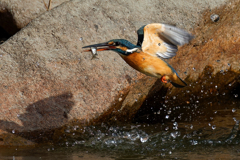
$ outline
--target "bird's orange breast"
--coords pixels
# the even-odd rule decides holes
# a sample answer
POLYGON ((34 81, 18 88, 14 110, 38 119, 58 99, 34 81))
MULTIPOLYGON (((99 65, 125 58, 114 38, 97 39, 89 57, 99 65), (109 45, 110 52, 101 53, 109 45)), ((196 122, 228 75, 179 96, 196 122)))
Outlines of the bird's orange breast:
POLYGON ((124 60, 132 67, 137 70, 147 75, 160 78, 161 77, 164 75, 170 75, 173 73, 171 69, 164 61, 157 57, 155 57, 143 52, 135 52, 127 56, 121 55, 124 60))

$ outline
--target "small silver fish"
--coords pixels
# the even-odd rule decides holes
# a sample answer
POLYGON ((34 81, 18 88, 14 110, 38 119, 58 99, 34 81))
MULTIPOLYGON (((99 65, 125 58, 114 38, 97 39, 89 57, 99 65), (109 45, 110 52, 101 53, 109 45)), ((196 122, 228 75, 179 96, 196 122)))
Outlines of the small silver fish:
POLYGON ((100 59, 96 56, 99 55, 97 53, 97 49, 98 48, 94 47, 89 48, 91 49, 92 55, 92 59, 90 60, 95 59, 100 59))

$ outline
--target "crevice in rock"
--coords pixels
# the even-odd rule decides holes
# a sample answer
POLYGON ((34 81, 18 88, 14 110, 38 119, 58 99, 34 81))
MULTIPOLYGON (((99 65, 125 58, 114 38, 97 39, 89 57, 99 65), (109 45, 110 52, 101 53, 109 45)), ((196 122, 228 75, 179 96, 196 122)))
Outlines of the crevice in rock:
POLYGON ((4 29, 5 32, 12 36, 13 35, 19 31, 21 29, 17 27, 17 23, 14 18, 12 14, 8 9, 3 10, 5 11, 0 12, 0 22, 3 22, 0 25, 1 28, 4 29))
POLYGON ((1 26, 0 29, 0 44, 4 43, 9 37, 10 39, 10 36, 1 26))

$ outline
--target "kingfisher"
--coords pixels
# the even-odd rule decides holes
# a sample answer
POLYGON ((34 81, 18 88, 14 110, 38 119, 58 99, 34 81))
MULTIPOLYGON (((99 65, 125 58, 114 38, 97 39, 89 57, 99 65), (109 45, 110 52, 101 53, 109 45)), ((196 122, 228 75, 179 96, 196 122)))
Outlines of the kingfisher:
MULTIPOLYGON (((194 36, 184 30, 171 25, 160 23, 154 23, 145 25, 137 30, 138 38, 137 44, 135 45, 128 41, 124 39, 113 39, 109 41, 102 43, 85 46, 82 48, 95 48, 99 51, 103 51, 108 50, 117 52, 121 56, 125 62, 138 71, 145 74, 149 76, 160 78, 163 83, 171 83, 174 87, 181 88, 187 86, 186 82, 181 79, 175 69, 171 65, 166 62, 166 60, 175 56, 178 50, 178 46, 181 46, 189 42, 194 36)), ((89 49, 83 51, 88 52, 92 50, 89 49)))

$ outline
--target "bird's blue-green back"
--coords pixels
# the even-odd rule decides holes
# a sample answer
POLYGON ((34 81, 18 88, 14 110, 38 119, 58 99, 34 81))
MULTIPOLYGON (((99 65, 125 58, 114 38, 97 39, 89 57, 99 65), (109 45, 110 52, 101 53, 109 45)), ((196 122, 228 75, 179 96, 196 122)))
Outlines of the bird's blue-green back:
POLYGON ((138 37, 137 46, 140 46, 141 47, 144 37, 144 27, 147 25, 145 25, 143 26, 137 30, 138 37))

